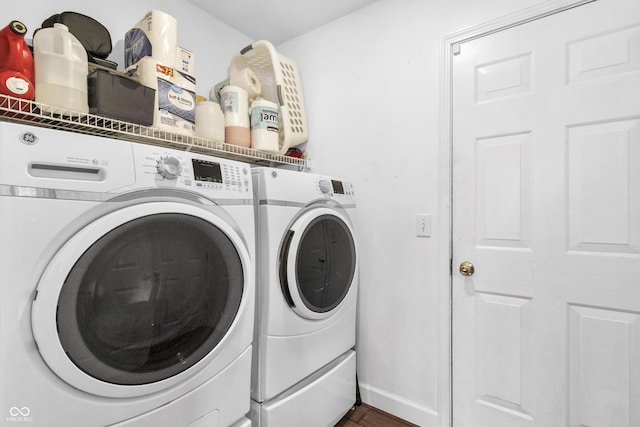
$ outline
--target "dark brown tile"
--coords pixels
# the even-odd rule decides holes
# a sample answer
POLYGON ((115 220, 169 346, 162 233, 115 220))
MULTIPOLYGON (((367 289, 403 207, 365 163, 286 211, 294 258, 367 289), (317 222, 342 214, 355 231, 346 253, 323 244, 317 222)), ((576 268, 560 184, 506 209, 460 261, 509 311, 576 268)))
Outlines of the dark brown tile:
POLYGON ((366 414, 370 409, 367 405, 357 405, 350 409, 344 417, 356 423, 358 423, 366 414))
POLYGON ((406 423, 399 420, 386 414, 376 411, 370 411, 361 419, 360 424, 364 427, 405 427, 408 425, 406 423))
POLYGON ((340 422, 335 427, 419 427, 401 419, 365 404, 362 404, 351 409, 340 422))
POLYGON ((344 418, 334 427, 361 427, 360 425, 346 418, 344 418))

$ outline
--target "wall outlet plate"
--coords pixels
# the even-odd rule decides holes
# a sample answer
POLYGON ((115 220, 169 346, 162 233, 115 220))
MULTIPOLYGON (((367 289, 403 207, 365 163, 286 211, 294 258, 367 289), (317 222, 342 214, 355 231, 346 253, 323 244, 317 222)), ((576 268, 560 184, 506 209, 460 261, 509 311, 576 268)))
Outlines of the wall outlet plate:
POLYGON ((431 214, 416 214, 416 237, 431 237, 431 214))

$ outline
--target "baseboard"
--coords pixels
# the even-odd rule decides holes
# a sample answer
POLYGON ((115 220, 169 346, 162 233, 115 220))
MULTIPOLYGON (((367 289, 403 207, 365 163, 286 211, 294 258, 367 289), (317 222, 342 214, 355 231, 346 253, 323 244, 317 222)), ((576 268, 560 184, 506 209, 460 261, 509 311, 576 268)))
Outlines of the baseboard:
POLYGON ((438 424, 438 413, 431 408, 425 407, 407 399, 393 394, 365 383, 360 382, 359 385, 362 402, 395 416, 422 427, 436 427, 438 424))

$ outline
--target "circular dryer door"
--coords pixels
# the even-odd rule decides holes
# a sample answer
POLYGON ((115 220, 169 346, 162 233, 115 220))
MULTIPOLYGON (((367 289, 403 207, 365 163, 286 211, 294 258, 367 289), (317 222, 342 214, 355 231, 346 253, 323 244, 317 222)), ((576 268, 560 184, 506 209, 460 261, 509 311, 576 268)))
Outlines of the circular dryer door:
POLYGON ((231 331, 248 285, 245 273, 249 267, 249 256, 241 238, 231 226, 209 211, 185 204, 158 202, 127 207, 103 216, 80 231, 63 245, 49 264, 39 283, 32 313, 34 335, 40 352, 48 365, 58 376, 79 389, 101 396, 125 397, 148 394, 171 386, 196 372, 215 356, 220 344, 231 331))
POLYGON ((286 299, 294 311, 304 318, 317 320, 331 316, 339 307, 351 289, 357 265, 354 232, 348 220, 336 210, 325 208, 316 208, 306 212, 297 219, 287 233, 280 253, 280 283, 286 299))

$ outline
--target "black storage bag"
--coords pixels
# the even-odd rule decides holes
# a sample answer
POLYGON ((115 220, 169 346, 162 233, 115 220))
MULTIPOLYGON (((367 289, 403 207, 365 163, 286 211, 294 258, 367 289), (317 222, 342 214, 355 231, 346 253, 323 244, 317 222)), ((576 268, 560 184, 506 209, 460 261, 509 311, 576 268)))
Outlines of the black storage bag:
POLYGON ((87 52, 89 61, 114 68, 113 62, 104 60, 112 53, 112 42, 109 31, 100 23, 91 17, 75 12, 66 11, 58 14, 55 14, 43 21, 41 28, 51 27, 56 23, 61 23, 67 26, 69 30, 78 40, 83 46, 87 52))

